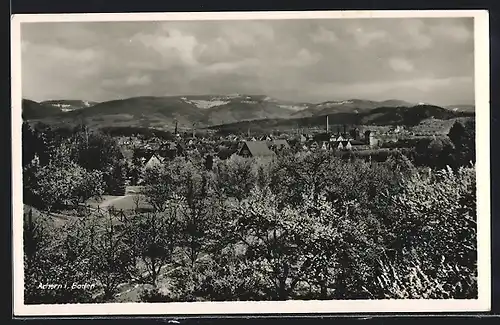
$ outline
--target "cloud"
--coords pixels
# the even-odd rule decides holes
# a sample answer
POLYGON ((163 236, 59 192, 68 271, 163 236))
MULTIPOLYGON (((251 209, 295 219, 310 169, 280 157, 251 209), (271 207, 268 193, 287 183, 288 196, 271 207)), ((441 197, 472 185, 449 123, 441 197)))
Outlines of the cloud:
POLYGON ((321 55, 318 53, 313 53, 309 50, 305 48, 303 48, 299 50, 295 56, 288 60, 283 62, 282 64, 286 66, 304 67, 312 65, 320 61, 321 55))
POLYGON ((472 30, 461 24, 455 25, 444 24, 440 24, 431 28, 431 31, 436 34, 449 39, 456 42, 463 43, 468 41, 473 38, 473 34, 472 30))
POLYGON ((323 27, 320 27, 316 32, 311 35, 313 42, 318 43, 323 43, 330 44, 334 43, 339 40, 338 36, 334 32, 323 27))
POLYGON ((219 62, 209 65, 205 67, 204 71, 212 73, 229 73, 237 71, 242 69, 256 67, 260 63, 258 59, 243 59, 243 60, 232 62, 219 62))
POLYGON ((145 75, 141 76, 131 76, 126 79, 126 84, 129 86, 143 85, 147 85, 151 83, 151 79, 148 75, 145 75))
POLYGON ((189 65, 196 65, 197 61, 194 54, 194 51, 198 43, 195 36, 183 34, 181 31, 174 29, 165 30, 160 34, 154 34, 136 33, 131 39, 131 43, 138 42, 145 46, 146 49, 153 49, 168 60, 172 60, 174 56, 180 59, 182 63, 189 65))
POLYGON ((421 50, 431 48, 433 45, 433 38, 429 33, 425 31, 426 25, 423 21, 418 19, 414 19, 409 21, 402 30, 403 31, 402 35, 401 44, 405 44, 402 46, 405 48, 416 49, 421 50))
POLYGON ((386 39, 388 36, 388 32, 381 30, 367 30, 362 27, 357 27, 348 31, 354 38, 357 43, 360 47, 366 47, 378 41, 386 39))
POLYGON ((391 58, 390 58, 388 62, 390 67, 395 71, 400 72, 410 72, 414 70, 414 67, 412 63, 404 58, 393 57, 391 58))
POLYGON ((473 19, 449 18, 424 19, 352 19, 233 21, 214 21, 38 23, 22 25, 22 64, 23 96, 36 100, 73 98, 100 101, 137 96, 153 96, 195 94, 259 93, 285 99, 303 101, 355 98, 398 98, 410 100, 418 97, 419 101, 457 104, 461 100, 472 102, 474 98, 473 85, 459 78, 472 78, 474 71, 473 19))
POLYGON ((426 102, 430 92, 435 99, 431 102, 439 105, 449 102, 448 97, 452 92, 458 102, 467 100, 473 91, 473 78, 469 77, 457 77, 455 78, 427 78, 409 79, 394 81, 342 84, 344 83, 334 83, 316 84, 314 88, 317 95, 329 94, 332 98, 349 98, 356 97, 357 94, 362 93, 366 94, 375 100, 383 100, 389 98, 384 94, 388 93, 397 94, 413 102, 426 102))

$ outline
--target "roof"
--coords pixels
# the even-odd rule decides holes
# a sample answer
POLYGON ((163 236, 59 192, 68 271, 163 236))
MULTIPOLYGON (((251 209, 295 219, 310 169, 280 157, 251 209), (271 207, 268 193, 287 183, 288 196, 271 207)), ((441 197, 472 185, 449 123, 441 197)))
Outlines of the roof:
POLYGON ((132 159, 134 154, 133 150, 128 149, 123 147, 124 146, 120 146, 120 151, 123 157, 124 158, 128 159, 132 159))
POLYGON ((276 153, 270 150, 265 141, 245 141, 243 146, 239 152, 240 156, 243 150, 248 149, 248 150, 253 157, 272 156, 276 153))
POLYGON ((155 155, 153 155, 146 164, 146 168, 157 166, 161 165, 163 160, 155 155))
POLYGON ((218 158, 224 160, 228 158, 234 153, 236 152, 236 150, 229 148, 220 148, 216 155, 217 155, 218 158))
POLYGON ((290 147, 287 141, 283 139, 277 139, 279 140, 274 140, 272 143, 272 145, 274 145, 279 148, 279 147, 284 146, 285 148, 289 148, 290 147))

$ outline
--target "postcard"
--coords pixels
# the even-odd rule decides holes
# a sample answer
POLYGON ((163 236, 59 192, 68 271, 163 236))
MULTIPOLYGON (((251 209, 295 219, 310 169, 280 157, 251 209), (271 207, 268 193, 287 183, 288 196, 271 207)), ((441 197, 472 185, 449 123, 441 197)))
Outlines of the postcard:
POLYGON ((489 31, 487 10, 451 10, 443 11, 350 11, 70 14, 12 15, 12 88, 14 311, 15 316, 144 315, 226 315, 447 312, 488 311, 490 307, 489 31))

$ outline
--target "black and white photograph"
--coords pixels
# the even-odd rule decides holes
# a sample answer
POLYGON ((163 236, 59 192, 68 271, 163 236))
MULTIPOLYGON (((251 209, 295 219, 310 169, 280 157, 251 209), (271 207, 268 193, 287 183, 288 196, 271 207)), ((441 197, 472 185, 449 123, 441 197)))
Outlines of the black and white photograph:
POLYGON ((490 307, 490 228, 488 15, 486 11, 294 12, 15 15, 12 21, 12 58, 13 228, 15 308, 21 314, 190 314, 455 311, 487 311, 490 307))

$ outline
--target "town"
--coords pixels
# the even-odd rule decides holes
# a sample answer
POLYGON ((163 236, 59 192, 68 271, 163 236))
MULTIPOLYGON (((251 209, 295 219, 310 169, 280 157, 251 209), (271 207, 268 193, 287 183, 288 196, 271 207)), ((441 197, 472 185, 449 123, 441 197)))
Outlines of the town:
MULTIPOLYGON (((144 167, 151 167, 159 165, 166 161, 179 157, 201 156, 209 160, 225 160, 237 155, 243 157, 263 158, 267 159, 284 152, 291 152, 295 153, 316 151, 320 149, 341 155, 350 152, 354 152, 361 156, 370 158, 381 156, 376 153, 387 153, 390 149, 399 148, 398 143, 411 140, 433 139, 447 135, 442 128, 433 132, 423 132, 413 127, 397 126, 363 126, 329 125, 328 115, 326 119, 326 124, 323 130, 318 128, 310 129, 291 130, 287 132, 271 132, 267 134, 261 133, 253 135, 250 129, 239 134, 219 135, 213 130, 206 130, 198 131, 194 129, 180 133, 177 127, 165 136, 135 134, 131 136, 117 136, 117 140, 120 147, 123 158, 136 161, 144 167)), ((384 161, 389 155, 382 155, 384 161)), ((452 123, 448 122, 448 130, 452 123)))

